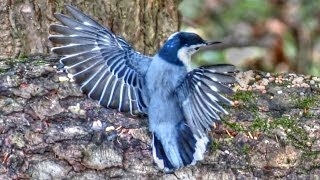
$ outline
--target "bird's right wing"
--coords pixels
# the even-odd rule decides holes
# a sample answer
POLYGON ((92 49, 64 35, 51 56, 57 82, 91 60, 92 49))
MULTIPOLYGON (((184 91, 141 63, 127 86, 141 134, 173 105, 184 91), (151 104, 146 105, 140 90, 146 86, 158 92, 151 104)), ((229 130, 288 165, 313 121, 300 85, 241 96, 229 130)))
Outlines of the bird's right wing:
POLYGON ((132 115, 139 112, 146 113, 148 97, 144 88, 145 75, 151 61, 151 58, 143 55, 136 51, 122 38, 113 34, 110 30, 104 27, 83 13, 78 9, 70 5, 66 5, 67 10, 73 16, 69 17, 59 13, 54 16, 64 25, 51 25, 50 30, 58 34, 49 36, 49 40, 56 44, 63 45, 59 47, 51 48, 54 53, 64 56, 60 61, 64 66, 67 72, 72 76, 76 83, 80 84, 83 92, 87 93, 90 98, 97 100, 105 107, 115 108, 123 112, 130 112, 132 115))
POLYGON ((230 94, 234 91, 227 85, 229 84, 236 83, 236 79, 231 75, 235 72, 235 67, 232 65, 222 64, 220 65, 216 65, 205 67, 201 67, 189 72, 181 84, 177 87, 176 92, 177 97, 189 126, 194 133, 201 135, 212 126, 213 122, 220 119, 218 113, 229 114, 226 110, 217 103, 220 102, 227 105, 233 105, 233 102, 226 98, 220 93, 230 94))

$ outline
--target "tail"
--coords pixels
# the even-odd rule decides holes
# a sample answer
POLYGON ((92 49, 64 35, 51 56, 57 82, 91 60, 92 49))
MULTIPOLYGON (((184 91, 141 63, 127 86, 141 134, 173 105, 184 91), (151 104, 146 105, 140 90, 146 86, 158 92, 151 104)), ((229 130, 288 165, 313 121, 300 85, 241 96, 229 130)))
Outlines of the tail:
POLYGON ((206 146, 209 141, 205 135, 201 136, 201 137, 197 135, 192 133, 191 129, 183 122, 181 122, 172 130, 168 129, 160 131, 161 129, 157 132, 153 132, 153 141, 152 146, 153 157, 156 164, 167 173, 171 172, 182 167, 189 165, 194 165, 198 161, 204 159, 204 154, 206 150, 206 146))

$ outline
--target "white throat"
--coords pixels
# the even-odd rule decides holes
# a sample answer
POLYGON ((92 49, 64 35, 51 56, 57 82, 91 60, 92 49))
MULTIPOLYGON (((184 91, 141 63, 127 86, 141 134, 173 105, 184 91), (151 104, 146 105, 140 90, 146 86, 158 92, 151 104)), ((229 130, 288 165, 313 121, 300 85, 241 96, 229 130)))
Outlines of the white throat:
POLYGON ((191 49, 186 47, 182 47, 184 48, 180 48, 178 51, 178 54, 177 55, 179 59, 180 60, 182 61, 188 72, 192 70, 191 61, 191 54, 192 56, 193 52, 191 52, 191 49))
POLYGON ((192 45, 188 47, 183 47, 179 49, 177 55, 178 57, 183 63, 187 69, 188 72, 192 70, 191 59, 192 54, 193 54, 198 50, 195 50, 195 48, 204 46, 206 44, 198 44, 196 45, 192 45))

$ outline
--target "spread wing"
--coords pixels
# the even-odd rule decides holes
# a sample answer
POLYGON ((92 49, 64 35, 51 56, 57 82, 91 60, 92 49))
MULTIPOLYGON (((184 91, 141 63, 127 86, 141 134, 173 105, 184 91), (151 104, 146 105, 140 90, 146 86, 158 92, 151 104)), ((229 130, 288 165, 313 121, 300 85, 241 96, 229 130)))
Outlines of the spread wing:
POLYGON ((188 124, 191 128, 194 133, 203 133, 207 130, 212 126, 213 122, 220 119, 218 113, 229 114, 226 110, 218 104, 220 102, 227 105, 233 105, 233 102, 226 98, 220 93, 230 94, 234 92, 228 85, 236 82, 236 80, 231 74, 235 71, 235 67, 232 65, 220 64, 222 65, 215 65, 207 67, 201 67, 189 72, 186 77, 181 84, 177 87, 176 91, 178 99, 188 124))
POLYGON ((143 55, 136 51, 122 38, 113 34, 110 30, 104 27, 83 13, 78 9, 70 5, 66 5, 67 10, 73 17, 69 17, 59 13, 54 16, 64 25, 51 25, 49 29, 57 34, 55 35, 50 35, 49 40, 56 44, 60 44, 60 47, 51 48, 54 53, 64 56, 60 61, 65 67, 66 71, 72 76, 76 83, 80 84, 83 92, 87 93, 90 98, 98 100, 101 105, 108 108, 115 108, 123 112, 130 112, 132 115, 139 112, 146 113, 147 104, 148 98, 144 90, 145 77, 151 58, 143 55))

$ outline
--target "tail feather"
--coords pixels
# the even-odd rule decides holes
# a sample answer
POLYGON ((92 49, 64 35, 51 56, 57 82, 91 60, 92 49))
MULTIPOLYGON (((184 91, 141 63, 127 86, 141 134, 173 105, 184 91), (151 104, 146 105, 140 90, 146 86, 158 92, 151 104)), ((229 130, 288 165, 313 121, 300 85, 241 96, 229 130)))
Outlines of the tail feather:
POLYGON ((165 153, 162 145, 160 141, 154 133, 153 135, 153 154, 154 160, 157 165, 162 169, 165 169, 165 171, 171 171, 169 170, 174 169, 174 167, 168 159, 165 153))
POLYGON ((204 154, 206 150, 206 146, 209 141, 207 137, 204 135, 200 137, 197 135, 192 133, 191 129, 183 122, 180 122, 175 128, 176 132, 171 134, 176 134, 176 136, 172 136, 164 135, 158 132, 153 132, 153 157, 156 164, 167 173, 188 165, 194 165, 198 161, 204 159, 204 154))
POLYGON ((181 126, 177 128, 179 131, 179 136, 177 137, 178 141, 179 152, 182 160, 183 160, 185 166, 189 164, 193 164, 194 160, 194 156, 196 149, 196 144, 197 142, 187 125, 181 123, 180 125, 181 126))

